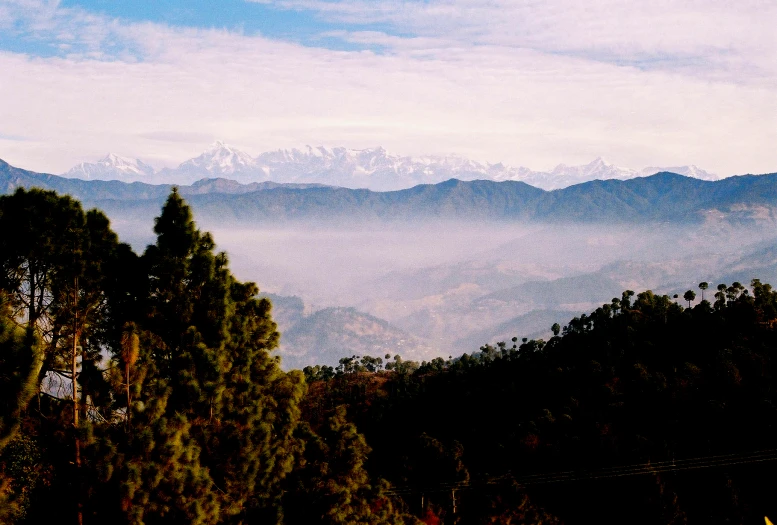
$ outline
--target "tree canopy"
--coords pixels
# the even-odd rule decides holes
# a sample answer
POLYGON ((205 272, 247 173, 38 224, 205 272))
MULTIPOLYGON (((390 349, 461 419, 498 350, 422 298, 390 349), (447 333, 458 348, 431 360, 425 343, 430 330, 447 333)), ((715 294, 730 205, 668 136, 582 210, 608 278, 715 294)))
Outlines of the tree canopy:
MULTIPOLYGON (((299 480, 306 451, 322 442, 313 431, 300 434, 301 402, 307 388, 302 372, 283 372, 272 353, 280 337, 267 299, 259 298, 256 284, 239 282, 230 272, 226 254, 216 252, 214 238, 196 228, 191 211, 174 189, 155 222, 156 241, 139 257, 117 239, 104 215, 96 210, 84 212, 76 201, 47 191, 20 190, 0 199, 0 387, 0 442, 9 454, 0 457, 0 467, 7 477, 0 494, 18 510, 7 518, 19 522, 54 521, 64 512, 80 523, 118 522, 136 524, 175 523, 196 524, 285 522, 281 500, 291 473, 299 480), (23 457, 36 457, 45 475, 38 488, 24 487, 12 467, 23 457), (27 403, 37 395, 33 410, 27 403)), ((341 491, 361 516, 378 495, 365 471, 357 469, 341 491)), ((327 470, 316 475, 328 483, 335 474, 327 470)))

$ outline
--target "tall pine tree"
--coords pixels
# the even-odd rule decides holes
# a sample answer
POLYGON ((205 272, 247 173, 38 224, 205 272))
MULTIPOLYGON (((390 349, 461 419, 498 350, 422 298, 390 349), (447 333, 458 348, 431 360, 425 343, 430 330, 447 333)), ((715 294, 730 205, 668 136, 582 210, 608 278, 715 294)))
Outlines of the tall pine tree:
POLYGON ((148 247, 142 259, 148 275, 148 293, 142 306, 148 315, 140 320, 137 362, 126 363, 130 351, 117 354, 121 369, 132 369, 129 399, 127 437, 114 448, 110 478, 118 480, 122 506, 131 523, 241 523, 253 516, 279 519, 276 503, 280 493, 280 482, 291 469, 299 446, 293 434, 299 418, 299 402, 305 391, 301 373, 284 374, 269 353, 277 344, 279 336, 270 314, 270 302, 255 297, 259 291, 253 283, 240 283, 229 273, 227 255, 214 252, 215 244, 210 234, 200 232, 193 221, 191 211, 175 189, 170 195, 155 226, 158 242, 148 247))

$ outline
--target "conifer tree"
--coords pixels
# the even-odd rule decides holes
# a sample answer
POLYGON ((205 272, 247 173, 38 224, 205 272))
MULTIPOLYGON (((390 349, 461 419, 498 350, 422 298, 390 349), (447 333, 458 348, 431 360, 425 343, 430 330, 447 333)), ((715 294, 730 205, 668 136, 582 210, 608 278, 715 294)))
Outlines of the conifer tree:
POLYGON ((78 523, 82 522, 80 481, 81 475, 81 435, 84 430, 86 404, 100 398, 107 403, 107 386, 97 365, 105 340, 103 336, 110 317, 105 292, 106 268, 117 253, 118 238, 110 229, 108 219, 95 209, 85 213, 77 201, 50 191, 18 189, 13 195, 0 197, 0 288, 6 292, 12 308, 11 319, 26 326, 27 345, 31 346, 34 340, 40 341, 43 363, 39 370, 35 388, 46 378, 57 378, 69 402, 48 386, 54 416, 69 423, 73 457, 65 465, 72 464, 71 485, 74 491, 72 498, 76 503, 78 523))
POLYGON ((207 467, 202 462, 202 448, 219 407, 226 365, 222 349, 226 336, 227 296, 225 258, 212 253, 214 243, 208 234, 203 235, 197 230, 188 207, 174 189, 156 222, 157 243, 147 248, 142 260, 148 274, 148 294, 141 302, 146 313, 138 340, 138 359, 126 351, 119 352, 117 358, 129 376, 130 404, 127 408, 127 436, 116 436, 117 447, 108 476, 118 478, 122 509, 131 523, 151 523, 161 519, 171 523, 217 524, 221 511, 216 487, 207 467), (133 384, 129 371, 137 367, 133 384))
POLYGON ((701 289, 702 293, 702 301, 704 301, 704 291, 708 289, 709 285, 706 281, 702 281, 704 282, 700 282, 698 286, 701 289))
POLYGON ((80 206, 69 197, 59 197, 53 192, 35 189, 28 191, 20 187, 13 195, 0 197, 0 283, 0 287, 6 291, 14 309, 13 318, 26 320, 27 325, 40 332, 46 332, 53 293, 53 282, 56 271, 64 265, 71 243, 64 244, 63 240, 72 238, 72 232, 80 226, 80 206))
POLYGON ((12 307, 12 318, 30 327, 30 337, 37 336, 45 348, 45 360, 41 375, 54 371, 72 382, 74 357, 79 362, 82 374, 90 376, 93 389, 102 388, 94 364, 99 358, 99 348, 104 342, 103 336, 109 315, 105 286, 108 276, 105 269, 111 267, 119 249, 118 239, 104 214, 95 210, 85 213, 78 202, 50 191, 18 189, 13 195, 0 197, 0 264, 0 288, 6 291, 12 307))
POLYGON ((287 373, 282 372, 275 357, 270 356, 269 351, 277 346, 279 335, 270 315, 271 304, 267 299, 257 299, 258 288, 252 283, 240 283, 231 278, 232 314, 229 319, 229 339, 224 348, 228 371, 224 378, 224 392, 219 412, 208 442, 208 464, 218 484, 225 492, 225 509, 238 523, 252 516, 261 515, 266 520, 279 520, 273 509, 279 509, 280 482, 291 470, 301 445, 295 433, 300 417, 300 405, 306 389, 302 374, 298 371, 287 373))
POLYGON ((130 397, 126 442, 112 452, 113 479, 119 479, 124 510, 132 523, 152 523, 163 518, 166 523, 240 523, 255 516, 280 518, 276 510, 281 480, 291 470, 299 444, 293 433, 299 419, 299 403, 305 388, 301 373, 284 374, 269 353, 277 345, 279 336, 271 317, 269 300, 256 298, 259 289, 252 283, 240 283, 229 273, 227 255, 214 252, 215 244, 211 236, 196 229, 190 209, 174 189, 156 222, 157 243, 148 247, 142 259, 148 274, 148 293, 143 305, 148 316, 140 320, 138 361, 129 364, 128 351, 118 353, 119 369, 130 370, 130 397))

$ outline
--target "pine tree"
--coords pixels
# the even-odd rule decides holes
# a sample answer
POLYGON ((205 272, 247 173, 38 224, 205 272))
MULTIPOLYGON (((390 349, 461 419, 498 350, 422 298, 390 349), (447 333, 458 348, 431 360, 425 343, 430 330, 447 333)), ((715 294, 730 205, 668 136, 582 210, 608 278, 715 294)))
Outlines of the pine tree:
POLYGON ((64 464, 72 464, 71 481, 78 522, 82 523, 80 479, 82 475, 82 433, 88 432, 86 422, 87 405, 99 400, 107 404, 107 385, 98 366, 105 340, 104 333, 110 318, 105 291, 106 269, 117 254, 118 238, 110 229, 109 220, 95 209, 85 213, 77 201, 50 191, 18 189, 13 195, 0 197, 0 288, 5 291, 12 307, 11 319, 26 326, 27 346, 32 345, 34 340, 40 341, 43 362, 36 381, 37 388, 44 379, 54 379, 65 387, 67 400, 50 386, 43 388, 49 396, 52 415, 70 426, 71 457, 64 464))
POLYGON ((271 305, 267 299, 257 299, 258 288, 252 283, 240 283, 232 279, 230 296, 233 309, 229 324, 229 339, 224 348, 229 370, 224 379, 224 392, 218 416, 208 443, 208 463, 219 487, 223 487, 225 511, 233 515, 236 522, 241 522, 252 516, 261 515, 266 520, 277 520, 281 518, 273 511, 279 509, 280 483, 293 467, 301 445, 295 433, 300 417, 300 404, 305 393, 305 384, 301 372, 284 373, 280 370, 278 359, 268 353, 278 345, 279 335, 270 315, 271 305))
MULTIPOLYGON (((171 523, 209 524, 218 522, 221 511, 217 489, 208 469, 202 462, 202 449, 220 399, 225 369, 221 348, 226 337, 225 322, 227 313, 226 270, 212 251, 214 244, 209 235, 201 235, 194 224, 190 210, 174 189, 156 222, 157 243, 147 248, 141 261, 148 274, 148 292, 139 305, 147 312, 139 321, 137 352, 117 347, 118 369, 126 372, 121 391, 127 392, 126 422, 124 433, 114 433, 106 468, 107 480, 117 482, 122 511, 130 523, 154 523, 159 520, 171 523)), ((128 331, 135 332, 128 324, 128 331)))
POLYGON ((104 333, 110 317, 105 289, 109 277, 105 270, 113 265, 120 248, 117 237, 104 214, 95 210, 85 213, 78 202, 50 191, 18 189, 13 195, 0 197, 0 282, 0 289, 6 290, 12 309, 12 317, 30 328, 30 337, 37 336, 45 348, 45 360, 40 376, 53 372, 72 383, 75 360, 82 370, 74 373, 89 378, 94 391, 105 390, 95 365, 99 359, 99 350, 105 341, 104 333))
POLYGON ((109 479, 119 480, 123 508, 131 523, 153 523, 162 519, 167 523, 240 523, 252 517, 274 515, 282 478, 291 470, 299 443, 293 434, 299 418, 299 403, 305 389, 301 373, 284 374, 269 352, 277 346, 279 336, 270 314, 271 306, 268 300, 255 298, 259 289, 252 283, 240 283, 229 273, 227 255, 214 252, 215 244, 211 236, 196 229, 190 209, 174 189, 156 222, 157 243, 147 248, 142 260, 148 274, 148 294, 142 305, 148 316, 139 320, 138 359, 130 364, 127 352, 118 352, 116 357, 128 377, 130 405, 125 439, 115 435, 109 479))

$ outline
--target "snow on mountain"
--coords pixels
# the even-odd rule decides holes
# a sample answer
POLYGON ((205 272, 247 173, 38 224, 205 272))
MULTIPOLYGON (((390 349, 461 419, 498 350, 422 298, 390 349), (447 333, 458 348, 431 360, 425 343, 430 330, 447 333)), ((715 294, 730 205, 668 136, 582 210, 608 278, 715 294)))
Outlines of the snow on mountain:
POLYGON ((381 147, 359 150, 343 148, 308 147, 304 149, 280 150, 261 154, 256 160, 262 171, 269 179, 278 182, 313 182, 355 188, 367 188, 379 191, 399 190, 421 184, 434 184, 453 178, 464 180, 486 179, 499 181, 504 180, 518 180, 525 175, 535 173, 525 168, 512 168, 499 164, 485 164, 455 155, 414 157, 393 155, 381 147))
POLYGON ((117 178, 121 180, 148 180, 152 175, 156 182, 190 184, 198 180, 222 178, 245 184, 269 181, 280 183, 316 183, 353 188, 366 188, 378 191, 389 191, 407 188, 420 184, 434 184, 453 178, 464 180, 484 179, 498 181, 521 181, 544 190, 553 190, 593 180, 617 179, 624 180, 666 171, 706 180, 718 180, 717 176, 694 166, 635 169, 620 167, 598 158, 588 164, 576 166, 559 165, 549 171, 537 171, 524 167, 510 167, 501 163, 486 164, 455 155, 413 157, 390 154, 382 147, 357 150, 340 147, 329 148, 321 146, 276 150, 263 153, 255 158, 218 140, 199 156, 184 162, 174 169, 166 168, 153 175, 152 169, 139 161, 133 161, 110 155, 96 164, 83 163, 68 172, 67 176, 85 178, 117 178))
POLYGON ((632 169, 619 167, 606 161, 600 157, 585 165, 571 166, 560 164, 548 172, 536 171, 521 168, 515 173, 511 173, 506 180, 519 180, 536 187, 548 190, 558 189, 593 180, 619 179, 623 180, 640 176, 640 172, 632 169))
POLYGON ((281 182, 315 182, 354 188, 365 188, 384 191, 411 187, 418 184, 439 182, 454 175, 444 176, 445 171, 414 162, 410 157, 402 157, 388 154, 382 147, 359 150, 343 148, 308 147, 304 149, 280 150, 261 154, 255 159, 262 171, 270 180, 281 182))
POLYGON ((157 178, 162 182, 177 183, 186 183, 205 178, 228 178, 243 182, 253 182, 262 181, 268 179, 257 179, 255 175, 257 171, 256 162, 250 155, 220 141, 216 141, 205 151, 200 155, 184 162, 174 169, 167 168, 160 171, 157 178))
POLYGON ((416 158, 392 155, 382 148, 355 150, 343 148, 312 148, 308 146, 305 150, 281 150, 260 155, 256 160, 265 175, 271 180, 278 182, 313 182, 355 188, 361 187, 382 191, 396 190, 420 184, 431 184, 454 178, 465 180, 485 179, 499 181, 520 181, 547 190, 553 190, 593 180, 619 179, 624 180, 653 174, 662 171, 669 171, 706 180, 715 180, 719 177, 693 166, 666 168, 649 168, 642 170, 620 167, 599 158, 585 165, 573 166, 559 165, 549 172, 535 171, 525 167, 510 167, 503 164, 486 164, 457 156, 428 156, 416 158))
POLYGON ((649 167, 642 170, 642 176, 648 176, 657 173, 666 171, 698 179, 712 181, 719 180, 722 178, 716 174, 710 173, 694 165, 688 165, 690 166, 667 167, 661 168, 649 167))
POLYGON ((588 164, 577 166, 567 166, 562 163, 549 172, 541 172, 520 168, 516 170, 509 167, 501 180, 519 180, 536 187, 548 190, 558 189, 593 180, 607 180, 611 179, 624 180, 647 176, 666 171, 704 180, 719 180, 720 177, 694 166, 664 167, 666 168, 651 167, 640 170, 616 166, 600 157, 588 164))
POLYGON ((62 175, 66 177, 90 180, 117 180, 125 182, 131 182, 136 181, 147 182, 151 181, 155 170, 150 166, 137 159, 131 159, 111 154, 109 154, 95 163, 82 162, 62 175))

